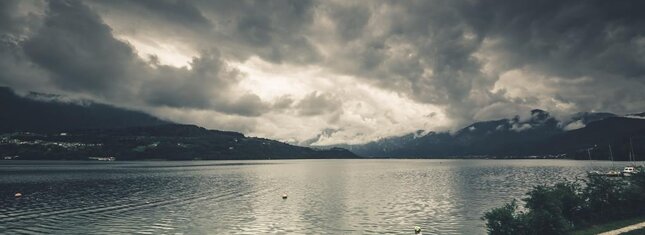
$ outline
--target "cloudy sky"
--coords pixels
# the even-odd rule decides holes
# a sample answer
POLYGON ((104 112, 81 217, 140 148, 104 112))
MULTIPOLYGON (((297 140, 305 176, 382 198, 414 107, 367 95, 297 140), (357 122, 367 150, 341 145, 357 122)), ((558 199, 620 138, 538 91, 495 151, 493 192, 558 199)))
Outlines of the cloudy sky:
POLYGON ((151 0, 81 1, 20 1, 2 0, 0 4, 0 86, 8 86, 18 90, 62 94, 147 112, 165 119, 298 143, 323 133, 325 137, 313 144, 358 143, 419 130, 452 130, 474 121, 508 117, 539 107, 559 116, 580 111, 606 111, 622 114, 645 111, 645 1, 567 0, 519 0, 335 1, 276 0, 270 1, 169 1, 151 0))

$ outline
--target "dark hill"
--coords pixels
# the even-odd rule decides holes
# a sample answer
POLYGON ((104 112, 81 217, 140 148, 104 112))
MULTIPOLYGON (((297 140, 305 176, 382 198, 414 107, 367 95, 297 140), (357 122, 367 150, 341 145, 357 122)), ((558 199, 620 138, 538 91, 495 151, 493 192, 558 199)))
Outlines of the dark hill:
POLYGON ((27 131, 43 133, 50 132, 59 132, 65 130, 106 128, 119 128, 137 126, 150 126, 170 123, 144 113, 134 111, 126 110, 108 105, 85 101, 81 103, 67 102, 56 101, 57 96, 31 93, 26 97, 16 95, 11 89, 4 87, 0 87, 0 133, 23 131, 27 131))
POLYGON ((193 160, 197 159, 210 160, 280 159, 337 158, 356 158, 357 156, 347 150, 336 148, 321 150, 291 145, 277 141, 262 138, 246 137, 242 133, 209 130, 193 125, 165 124, 156 126, 82 130, 68 131, 63 134, 46 134, 24 133, 5 134, 0 141, 0 152, 9 156, 20 156, 20 159, 52 159, 83 160, 92 157, 115 157, 119 160, 144 160, 148 159, 179 160, 193 160))
POLYGON ((610 155, 609 150, 611 144, 615 160, 627 160, 628 153, 633 146, 635 153, 645 153, 645 119, 641 119, 620 117, 612 117, 606 119, 590 123, 586 127, 562 133, 544 141, 535 152, 538 153, 575 153, 576 158, 584 159, 588 158, 586 150, 590 149, 594 159, 608 160, 610 155))

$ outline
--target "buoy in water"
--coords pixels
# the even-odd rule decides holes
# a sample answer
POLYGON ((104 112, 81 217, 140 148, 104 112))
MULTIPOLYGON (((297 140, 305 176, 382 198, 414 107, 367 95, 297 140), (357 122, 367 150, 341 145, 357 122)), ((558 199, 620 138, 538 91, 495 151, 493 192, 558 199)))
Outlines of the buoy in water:
POLYGON ((17 193, 16 192, 14 196, 17 197, 21 197, 22 195, 22 193, 18 192, 17 193))
POLYGON ((287 199, 288 195, 285 193, 282 195, 282 199, 287 199))
POLYGON ((415 226, 414 229, 415 234, 421 234, 421 228, 419 226, 415 226))

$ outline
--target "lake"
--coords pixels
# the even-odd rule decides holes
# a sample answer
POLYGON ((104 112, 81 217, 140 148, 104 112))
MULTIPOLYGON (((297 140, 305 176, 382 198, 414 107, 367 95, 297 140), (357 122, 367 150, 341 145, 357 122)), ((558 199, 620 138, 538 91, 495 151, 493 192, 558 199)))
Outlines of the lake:
MULTIPOLYGON (((592 169, 609 169, 613 163, 563 160, 271 160, 263 161, 121 162, 67 161, 0 161, 0 234, 36 234, 40 233, 73 234, 114 234, 123 233, 154 234, 220 234, 225 233, 248 234, 280 233, 287 234, 413 234, 413 226, 421 226, 425 234, 485 234, 484 222, 480 218, 485 211, 509 201, 522 198, 533 185, 583 177, 585 172, 592 169), (16 191, 24 195, 18 199, 14 197, 16 191), (280 197, 285 191, 289 198, 284 200, 280 197)), ((617 169, 625 165, 616 163, 617 169)))

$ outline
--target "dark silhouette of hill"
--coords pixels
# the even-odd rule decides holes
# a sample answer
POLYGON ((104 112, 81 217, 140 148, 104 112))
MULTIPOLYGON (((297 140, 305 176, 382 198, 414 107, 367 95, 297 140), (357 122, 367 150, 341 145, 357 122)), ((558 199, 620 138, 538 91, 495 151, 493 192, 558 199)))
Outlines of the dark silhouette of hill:
MULTIPOLYGON (((645 153, 645 119, 641 119, 620 117, 611 117, 603 120, 590 123, 583 128, 564 132, 543 141, 536 150, 537 153, 574 153, 575 157, 582 159, 588 158, 586 151, 589 148, 593 159, 597 159, 608 160, 610 155, 609 150, 609 145, 611 145, 615 160, 626 160, 629 152, 633 146, 634 153, 645 153)), ((636 159, 640 161, 645 159, 636 159)))
POLYGON ((137 126, 150 126, 171 123, 141 112, 127 110, 107 105, 87 101, 77 102, 67 102, 59 101, 57 96, 43 94, 31 93, 26 98, 15 94, 11 89, 4 87, 0 87, 0 132, 4 132, 29 131, 42 133, 49 132, 59 132, 65 130, 104 128, 119 128, 137 126))

